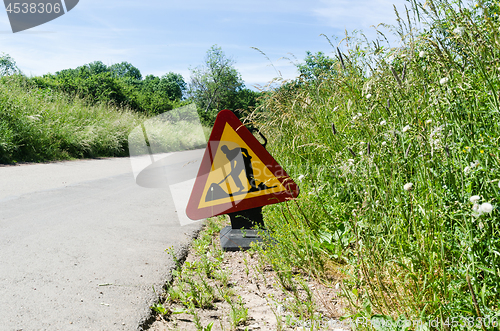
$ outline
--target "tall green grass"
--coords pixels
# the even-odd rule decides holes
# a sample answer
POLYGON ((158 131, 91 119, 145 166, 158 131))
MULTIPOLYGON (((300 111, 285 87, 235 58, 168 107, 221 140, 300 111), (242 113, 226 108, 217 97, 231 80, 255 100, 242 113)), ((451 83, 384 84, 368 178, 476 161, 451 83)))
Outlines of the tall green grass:
POLYGON ((144 139, 141 127, 145 122, 150 131, 149 142, 155 146, 155 150, 175 151, 195 148, 201 146, 209 132, 209 128, 203 127, 200 131, 200 124, 196 120, 196 108, 187 113, 184 109, 191 109, 195 105, 181 107, 164 114, 171 122, 160 121, 157 117, 136 112, 130 109, 106 103, 91 103, 87 100, 47 89, 42 89, 29 85, 23 76, 3 77, 0 83, 0 163, 36 162, 82 158, 124 156, 129 156, 129 134, 137 127, 141 133, 140 138, 144 139), (188 114, 194 118, 184 118, 188 114))
POLYGON ((83 99, 71 98, 63 94, 26 86, 22 76, 3 77, 0 83, 0 163, 9 163, 23 161, 45 161, 87 157, 110 156, 128 156, 127 141, 128 133, 146 118, 131 111, 104 104, 89 106, 83 99))
POLYGON ((466 5, 460 2, 430 0, 423 4, 411 1, 407 12, 398 17, 399 24, 394 31, 402 39, 402 46, 396 48, 382 47, 380 42, 363 41, 349 36, 343 40, 343 48, 332 71, 313 81, 300 80, 287 83, 264 98, 261 105, 248 120, 255 122, 267 135, 271 152, 300 185, 301 194, 297 201, 266 207, 266 223, 277 243, 267 254, 284 285, 292 281, 297 269, 336 283, 341 273, 343 293, 350 305, 351 316, 390 320, 438 320, 429 329, 472 330, 471 320, 476 328, 494 330, 490 322, 480 323, 480 317, 500 317, 500 229, 498 201, 500 197, 500 30, 498 5, 492 2, 482 2, 466 5))

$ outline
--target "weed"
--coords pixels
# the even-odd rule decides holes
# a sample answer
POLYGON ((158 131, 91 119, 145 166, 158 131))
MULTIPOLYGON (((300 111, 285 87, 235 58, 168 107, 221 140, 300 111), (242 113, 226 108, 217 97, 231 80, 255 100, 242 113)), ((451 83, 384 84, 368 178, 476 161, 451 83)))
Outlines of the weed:
POLYGON ((231 321, 231 325, 235 328, 240 325, 242 325, 247 322, 248 316, 248 308, 245 308, 243 303, 241 299, 241 297, 238 297, 238 302, 234 303, 235 302, 229 301, 229 303, 231 308, 229 314, 230 319, 231 321))
POLYGON ((172 313, 169 309, 164 307, 163 304, 159 303, 155 303, 151 308, 152 310, 156 312, 162 316, 167 316, 171 314, 172 313))

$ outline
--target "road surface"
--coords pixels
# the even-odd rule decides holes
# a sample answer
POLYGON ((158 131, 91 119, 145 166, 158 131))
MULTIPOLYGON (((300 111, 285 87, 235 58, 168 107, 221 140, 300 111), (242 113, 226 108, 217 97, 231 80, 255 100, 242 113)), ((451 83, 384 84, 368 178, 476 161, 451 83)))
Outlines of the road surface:
MULTIPOLYGON (((200 227, 201 221, 181 226, 169 186, 161 185, 158 169, 165 174, 168 167, 164 164, 150 171, 151 177, 146 170, 137 177, 146 187, 137 185, 129 157, 13 166, 0 166, 0 330, 107 330, 137 330, 149 315, 149 307, 157 298, 153 289, 160 293, 173 267, 172 259, 164 250, 172 246, 180 253, 200 227)), ((163 160, 172 160, 169 168, 176 169, 175 176, 178 187, 185 180, 192 179, 201 161, 203 150, 184 152, 180 157, 168 157, 163 160)))

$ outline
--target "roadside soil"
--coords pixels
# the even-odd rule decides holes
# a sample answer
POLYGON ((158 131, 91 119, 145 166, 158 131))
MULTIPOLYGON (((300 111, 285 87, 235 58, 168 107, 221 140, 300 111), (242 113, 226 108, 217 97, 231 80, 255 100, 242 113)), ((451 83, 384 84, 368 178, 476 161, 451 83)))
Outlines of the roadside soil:
MULTIPOLYGON (((183 313, 171 315, 167 317, 158 316, 148 331, 179 330, 183 331, 208 330, 216 331, 231 330, 257 330, 261 331, 290 330, 330 330, 337 331, 352 330, 347 324, 341 322, 339 318, 345 314, 345 304, 341 298, 339 286, 335 284, 331 287, 326 287, 313 279, 303 278, 313 294, 314 310, 316 317, 315 328, 311 324, 311 318, 297 316, 297 302, 303 303, 307 301, 307 294, 305 290, 289 291, 283 290, 278 282, 276 273, 270 265, 263 264, 258 258, 258 254, 250 251, 224 252, 222 267, 231 273, 227 285, 234 293, 235 298, 241 297, 240 301, 248 311, 246 320, 235 327, 231 322, 231 307, 226 301, 216 302, 213 309, 197 309, 197 314, 204 329, 197 328, 194 322, 192 314, 183 313), (209 323, 213 323, 212 329, 208 328, 209 323)), ((185 263, 195 261, 197 257, 193 249, 191 248, 185 263)), ((182 310, 181 305, 172 304, 168 307, 171 311, 182 310)), ((215 244, 220 245, 219 240, 214 240, 215 244)))

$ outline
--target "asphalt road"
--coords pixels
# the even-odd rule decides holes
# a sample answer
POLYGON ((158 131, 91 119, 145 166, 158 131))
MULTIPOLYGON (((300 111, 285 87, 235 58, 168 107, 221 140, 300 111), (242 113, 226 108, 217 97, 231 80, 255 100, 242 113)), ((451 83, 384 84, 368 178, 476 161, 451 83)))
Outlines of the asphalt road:
POLYGON ((0 330, 137 330, 149 315, 149 307, 157 298, 153 286, 158 293, 169 278, 173 265, 172 259, 164 250, 173 246, 180 255, 200 227, 202 222, 191 223, 179 221, 179 210, 189 191, 189 185, 200 164, 203 150, 198 150, 170 155, 141 172, 132 169, 130 158, 103 159, 13 166, 0 166, 0 330), (182 188, 182 192, 173 192, 164 182, 170 179, 169 184, 182 188))

